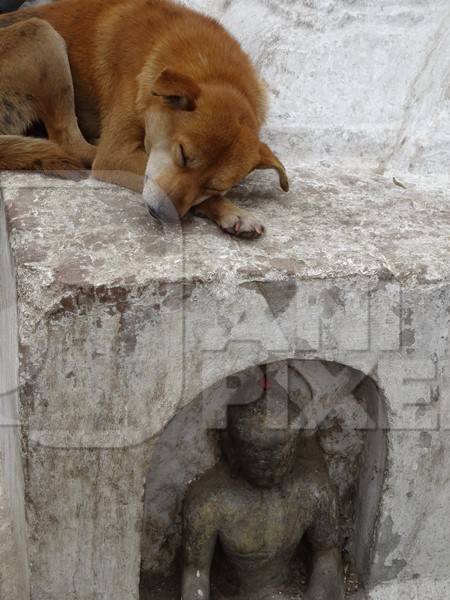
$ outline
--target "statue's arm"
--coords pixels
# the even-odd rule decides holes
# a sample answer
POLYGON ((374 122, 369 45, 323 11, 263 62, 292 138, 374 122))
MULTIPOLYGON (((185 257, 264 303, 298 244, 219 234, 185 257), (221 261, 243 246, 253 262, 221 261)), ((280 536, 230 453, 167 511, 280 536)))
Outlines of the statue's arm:
POLYGON ((218 534, 217 532, 215 511, 211 504, 204 504, 201 498, 189 496, 185 503, 183 518, 183 567, 182 590, 182 600, 210 600, 210 571, 218 534))
POLYGON ((316 552, 313 559, 314 564, 305 600, 340 600, 344 600, 345 596, 345 592, 342 561, 338 548, 334 547, 329 547, 316 552))
POLYGON ((312 570, 305 600, 340 600, 344 600, 345 596, 344 574, 341 554, 338 537, 338 509, 335 495, 331 490, 327 490, 318 504, 315 521, 308 531, 308 538, 314 554, 312 564, 312 570))

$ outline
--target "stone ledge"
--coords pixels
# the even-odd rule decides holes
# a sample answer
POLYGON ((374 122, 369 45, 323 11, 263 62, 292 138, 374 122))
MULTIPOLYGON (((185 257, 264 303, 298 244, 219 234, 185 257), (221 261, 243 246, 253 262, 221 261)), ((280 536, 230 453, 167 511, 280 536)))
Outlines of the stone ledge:
POLYGON ((254 279, 269 281, 292 277, 298 279, 370 276, 406 281, 410 279, 424 283, 450 280, 450 266, 447 260, 449 250, 450 194, 447 190, 429 185, 425 179, 409 183, 405 190, 382 176, 363 178, 334 171, 294 169, 290 171, 291 190, 287 195, 277 191, 274 178, 266 174, 255 175, 236 190, 237 203, 259 213, 267 225, 267 235, 256 242, 238 241, 224 234, 214 225, 197 218, 188 218, 183 225, 184 263, 180 264, 180 236, 177 227, 162 227, 149 217, 138 195, 89 180, 79 183, 66 182, 34 175, 2 174, 0 180, 9 221, 11 243, 18 267, 27 270, 30 289, 36 279, 41 284, 50 282, 64 286, 113 286, 118 282, 132 282, 135 286, 152 280, 165 283, 222 280, 232 276, 242 283, 254 279))

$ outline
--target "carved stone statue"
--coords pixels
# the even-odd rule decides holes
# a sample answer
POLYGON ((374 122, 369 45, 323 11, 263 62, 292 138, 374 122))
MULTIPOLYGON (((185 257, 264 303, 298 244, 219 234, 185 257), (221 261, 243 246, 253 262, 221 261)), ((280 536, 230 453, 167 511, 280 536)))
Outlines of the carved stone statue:
POLYGON ((344 600, 343 570, 338 542, 338 513, 336 497, 322 458, 319 446, 314 436, 306 437, 290 423, 299 416, 297 407, 290 403, 284 390, 275 383, 270 391, 264 391, 261 398, 252 403, 228 406, 228 427, 223 433, 223 445, 226 459, 190 486, 184 505, 183 600, 209 600, 211 592, 210 578, 211 566, 216 547, 219 542, 226 560, 237 576, 239 583, 238 594, 232 597, 241 600, 287 600, 286 584, 291 563, 301 540, 306 536, 311 550, 311 572, 305 600, 344 600))

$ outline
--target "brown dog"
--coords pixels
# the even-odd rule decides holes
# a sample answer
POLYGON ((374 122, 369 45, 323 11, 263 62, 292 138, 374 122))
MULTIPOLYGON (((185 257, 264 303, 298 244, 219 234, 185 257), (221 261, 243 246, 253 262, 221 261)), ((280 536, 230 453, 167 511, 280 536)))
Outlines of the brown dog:
POLYGON ((165 0, 62 0, 55 4, 26 9, 0 17, 0 169, 35 169, 47 171, 81 169, 92 164, 95 177, 142 192, 147 164, 150 175, 145 196, 150 213, 163 219, 175 210, 182 217, 194 206, 196 213, 213 220, 226 231, 246 237, 256 237, 264 231, 263 225, 249 213, 236 206, 223 196, 254 169, 275 169, 279 174, 281 187, 287 191, 288 181, 283 166, 269 148, 259 140, 259 132, 265 117, 266 101, 264 87, 249 59, 240 46, 215 20, 165 0), (38 120, 44 123, 49 140, 23 136, 30 124, 38 120), (83 138, 99 140, 97 149, 83 138))

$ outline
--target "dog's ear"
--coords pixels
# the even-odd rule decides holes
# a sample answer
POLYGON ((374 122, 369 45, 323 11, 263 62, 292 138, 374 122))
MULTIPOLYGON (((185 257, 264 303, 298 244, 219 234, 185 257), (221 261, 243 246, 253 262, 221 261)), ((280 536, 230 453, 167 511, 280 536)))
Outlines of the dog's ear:
POLYGON ((258 164, 254 169, 272 169, 278 172, 279 176, 280 186, 285 192, 289 191, 289 183, 286 171, 284 167, 280 161, 265 143, 260 142, 260 159, 258 164))
POLYGON ((165 104, 171 108, 189 111, 195 110, 196 106, 196 101, 200 94, 200 89, 196 82, 191 78, 182 74, 176 72, 169 69, 165 69, 153 84, 151 90, 153 96, 161 97, 165 104))

